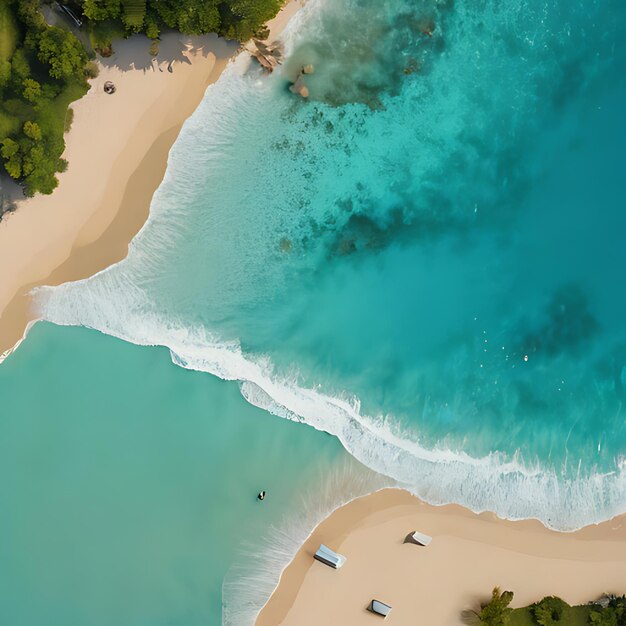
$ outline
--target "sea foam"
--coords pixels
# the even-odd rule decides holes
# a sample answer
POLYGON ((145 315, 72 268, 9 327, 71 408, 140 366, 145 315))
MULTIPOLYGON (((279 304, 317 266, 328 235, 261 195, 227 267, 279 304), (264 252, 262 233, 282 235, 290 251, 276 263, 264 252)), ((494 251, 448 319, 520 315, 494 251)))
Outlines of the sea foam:
POLYGON ((358 399, 332 398, 312 389, 300 388, 289 381, 273 378, 271 364, 266 360, 253 361, 244 357, 239 346, 215 341, 203 330, 178 327, 147 316, 119 319, 114 313, 119 306, 117 289, 93 301, 93 289, 81 290, 81 304, 76 308, 71 293, 63 293, 77 287, 76 283, 53 288, 41 288, 36 296, 47 320, 63 325, 84 325, 139 345, 164 345, 170 349, 173 363, 182 367, 211 374, 226 380, 241 380, 241 394, 251 403, 280 417, 303 422, 334 435, 355 458, 375 471, 393 478, 402 486, 427 502, 436 505, 459 503, 476 512, 494 511, 501 517, 512 520, 534 518, 557 530, 574 530, 589 524, 602 522, 624 512, 626 497, 626 464, 622 461, 617 471, 564 480, 555 469, 545 470, 538 466, 528 467, 514 459, 506 459, 496 451, 482 458, 474 458, 461 451, 446 449, 428 449, 392 431, 382 420, 360 414, 358 399))
MULTIPOLYGON (((358 281, 371 285, 382 274, 381 289, 394 282, 384 272, 396 267, 397 293, 410 290, 408 280, 439 257, 449 272, 448 251, 460 248, 484 224, 495 224, 497 246, 535 179, 540 166, 524 156, 559 112, 568 117, 561 90, 574 89, 558 64, 566 61, 580 76, 575 91, 597 84, 610 36, 580 55, 581 42, 595 39, 610 4, 559 5, 550 12, 538 2, 487 2, 481 11, 469 3, 424 2, 416 9, 411 3, 389 0, 383 3, 309 2, 285 35, 290 58, 329 60, 311 82, 312 103, 304 105, 287 94, 284 77, 263 78, 242 54, 211 87, 172 149, 164 181, 154 197, 149 220, 131 244, 127 259, 87 280, 36 291, 40 317, 59 324, 87 326, 140 345, 165 345, 178 366, 241 382, 241 392, 249 402, 275 414, 333 434, 355 458, 433 504, 460 503, 475 511, 491 510, 508 519, 537 518, 552 529, 569 530, 608 519, 626 509, 626 465, 619 444, 600 450, 608 435, 602 428, 597 443, 583 414, 572 421, 537 424, 516 415, 520 387, 539 417, 562 397, 566 413, 579 402, 573 392, 567 397, 555 386, 583 367, 575 352, 595 338, 593 322, 583 325, 587 297, 569 290, 564 297, 578 306, 566 354, 536 340, 551 333, 539 313, 516 310, 492 336, 465 326, 444 329, 440 343, 432 343, 423 319, 413 337, 400 337, 390 350, 382 342, 392 331, 376 333, 355 315, 346 319, 344 331, 359 330, 343 359, 341 339, 323 334, 349 307, 340 303, 308 333, 313 303, 328 301, 358 281), (512 345, 510 362, 482 345, 486 340, 514 343, 520 334, 530 338, 532 371, 519 374, 526 344, 512 345), (407 404, 424 393, 424 407, 416 424, 394 415, 395 401, 409 390, 407 404), (353 10, 366 11, 349 38, 344 20, 353 10), (424 347, 426 364, 416 369, 408 359, 418 353, 411 342, 424 347), (601 463, 588 456, 577 441, 597 447, 601 463), (427 252, 400 259, 418 240, 427 252), (333 272, 340 276, 324 293, 318 290, 333 272), (315 352, 308 343, 331 344, 329 352, 315 352), (379 48, 354 44, 380 36, 379 48), (586 425, 578 439, 570 436, 579 422, 586 425), (490 451, 481 454, 478 439, 486 441, 490 451), (552 451, 564 442, 564 458, 552 451), (461 349, 447 347, 455 336, 461 349), (532 452, 540 442, 548 453, 532 452), (304 325, 303 338, 291 329, 304 325), (378 341, 380 352, 365 352, 378 341), (345 86, 346 66, 353 81, 345 86), (426 370, 431 360, 442 369, 426 370), (328 371, 315 368, 331 360, 328 371), (423 35, 433 22, 433 37, 423 35)), ((595 387, 595 395, 581 411, 610 413, 618 424, 621 404, 614 409, 602 345, 589 353, 589 370, 602 361, 602 383, 586 378, 571 387, 595 387)), ((460 284, 461 300, 433 309, 435 318, 484 307, 494 293, 460 284)), ((389 301, 381 309, 382 319, 400 320, 428 309, 429 302, 389 301)), ((472 247, 477 273, 464 282, 472 283, 493 260, 494 242, 472 247)), ((527 308, 553 305, 519 292, 515 294, 527 308)), ((486 312, 484 326, 501 322, 501 310, 486 312)), ((448 282, 442 270, 432 289, 448 282)))

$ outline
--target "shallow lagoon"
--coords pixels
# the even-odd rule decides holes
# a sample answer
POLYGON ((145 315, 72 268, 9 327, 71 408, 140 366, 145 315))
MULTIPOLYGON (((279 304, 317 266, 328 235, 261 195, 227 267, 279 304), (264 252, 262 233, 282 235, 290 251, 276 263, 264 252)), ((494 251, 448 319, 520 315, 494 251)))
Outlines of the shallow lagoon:
POLYGON ((245 403, 235 384, 173 366, 162 348, 139 348, 86 329, 63 328, 41 323, 34 327, 26 343, 0 367, 0 564, 0 622, 14 626, 58 626, 162 624, 186 626, 221 623, 222 579, 233 563, 245 564, 253 553, 262 551, 271 526, 279 526, 307 501, 314 501, 330 475, 342 470, 348 457, 334 437, 276 418, 245 403), (260 489, 267 490, 267 500, 260 504, 255 497, 260 489))

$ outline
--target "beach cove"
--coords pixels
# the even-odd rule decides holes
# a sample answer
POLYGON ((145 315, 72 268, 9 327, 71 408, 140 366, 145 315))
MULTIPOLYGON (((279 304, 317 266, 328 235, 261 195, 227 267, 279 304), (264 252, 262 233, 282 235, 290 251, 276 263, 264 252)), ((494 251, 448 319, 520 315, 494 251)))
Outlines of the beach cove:
MULTIPOLYGON (((98 59, 99 75, 90 81, 92 87, 85 96, 71 105, 74 112, 72 127, 65 137, 66 149, 63 156, 69 161, 68 171, 59 175, 60 185, 51 195, 20 200, 16 187, 7 181, 17 201, 18 210, 0 223, 0 263, 8 270, 0 283, 0 353, 5 355, 20 342, 36 314, 31 308, 29 292, 38 285, 55 285, 88 277, 123 259, 127 253, 129 244, 148 218, 151 200, 165 173, 168 154, 185 121, 200 103, 208 86, 216 81, 238 50, 238 43, 209 35, 190 37, 167 32, 162 38, 157 59, 149 55, 150 40, 142 36, 116 41, 112 57, 98 59), (103 86, 108 80, 114 83, 117 91, 111 95, 104 93, 103 86)), ((269 25, 271 38, 276 38, 300 6, 298 0, 292 0, 269 25)))
POLYGON ((140 36, 117 44, 86 97, 77 103, 65 154, 70 164, 53 196, 25 200, 0 226, 0 398, 0 517, 5 531, 0 550, 0 622, 18 626, 135 626, 139 624, 257 626, 379 623, 366 609, 373 597, 394 606, 388 624, 454 626, 497 586, 514 591, 515 608, 554 594, 576 604, 626 592, 626 329, 624 177, 626 82, 626 10, 614 0, 486 2, 480 11, 470 2, 364 0, 357 5, 347 0, 291 1, 272 24, 270 39, 283 32, 286 66, 268 76, 227 42, 214 36, 164 35, 157 65, 140 36), (338 572, 312 559, 321 542, 348 557, 338 572), (434 537, 428 548, 403 543, 414 529, 434 537), (297 74, 310 94, 306 100, 288 90, 297 74), (115 95, 103 91, 106 79, 115 83, 115 95))

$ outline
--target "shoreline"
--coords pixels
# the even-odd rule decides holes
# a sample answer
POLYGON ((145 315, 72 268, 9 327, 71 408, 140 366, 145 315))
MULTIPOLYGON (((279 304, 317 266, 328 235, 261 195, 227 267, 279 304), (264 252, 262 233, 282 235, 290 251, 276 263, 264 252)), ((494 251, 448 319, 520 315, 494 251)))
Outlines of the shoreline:
POLYGON ((478 601, 486 600, 495 586, 515 592, 512 607, 525 606, 548 595, 558 595, 571 604, 582 604, 596 599, 603 593, 626 593, 626 515, 572 532, 552 531, 537 520, 510 521, 501 519, 492 513, 475 514, 459 505, 431 506, 400 488, 386 488, 351 501, 336 509, 313 529, 288 565, 281 572, 278 584, 257 617, 256 626, 327 623, 364 624, 370 615, 366 608, 370 600, 375 597, 395 607, 388 620, 400 625, 414 624, 416 619, 434 625, 461 624, 461 610, 477 607, 478 601), (314 561, 312 556, 321 542, 347 556, 348 562, 341 570, 335 571, 314 561), (403 543, 405 535, 415 529, 433 536, 433 543, 425 548, 403 543))
MULTIPOLYGON (((149 54, 149 39, 139 35, 115 43, 115 55, 98 61, 100 76, 90 81, 91 89, 84 97, 72 104, 74 119, 71 130, 65 135, 66 147, 63 156, 69 163, 67 171, 59 175, 59 187, 50 195, 18 200, 18 209, 0 223, 0 265, 10 269, 0 284, 0 362, 17 348, 37 318, 31 310, 30 291, 37 287, 85 279, 124 259, 131 241, 148 219, 151 200, 165 173, 169 152, 183 125, 200 103, 209 85, 215 82, 240 48, 239 44, 220 39, 215 34, 191 37, 170 32, 162 37, 157 65, 149 54), (118 89, 114 95, 104 94, 103 86, 106 80, 112 80, 118 89), (174 72, 166 71, 170 64, 174 72)), ((271 38, 277 37, 300 6, 299 0, 291 0, 269 24, 271 38)))

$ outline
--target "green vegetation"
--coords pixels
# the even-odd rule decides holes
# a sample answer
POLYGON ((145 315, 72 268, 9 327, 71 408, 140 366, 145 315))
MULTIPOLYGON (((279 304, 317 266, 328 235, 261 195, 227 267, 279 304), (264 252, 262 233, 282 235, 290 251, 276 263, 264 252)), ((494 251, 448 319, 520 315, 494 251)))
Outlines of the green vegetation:
POLYGON ((165 27, 186 34, 194 35, 215 32, 229 39, 247 40, 262 31, 266 22, 276 15, 282 4, 282 0, 67 0, 69 5, 88 25, 92 47, 105 56, 112 54, 112 40, 135 33, 143 33, 155 41, 165 27))
POLYGON ((549 596, 536 603, 524 608, 512 609, 508 607, 513 598, 513 593, 508 591, 500 592, 499 588, 494 588, 490 601, 481 605, 479 611, 471 610, 465 611, 462 616, 465 623, 472 626, 626 626, 626 596, 607 596, 602 604, 591 604, 576 606, 571 606, 561 599, 554 596, 549 596))
POLYGON ((499 587, 495 587, 492 592, 492 597, 488 602, 481 604, 479 611, 471 610, 463 612, 463 621, 470 626, 507 626, 510 622, 510 616, 512 609, 508 607, 513 598, 513 592, 509 591, 501 592, 499 587))
POLYGON ((2 36, 0 38, 0 84, 2 84, 3 76, 6 81, 10 75, 10 61, 17 44, 19 33, 16 21, 13 14, 8 4, 2 3, 0 6, 0 32, 2 36))
POLYGON ((66 80, 81 75, 87 60, 87 54, 82 45, 74 35, 57 27, 50 27, 41 32, 38 43, 38 59, 48 66, 48 73, 53 79, 66 80))
POLYGON ((622 596, 609 598, 608 606, 604 608, 593 607, 590 613, 590 618, 588 623, 597 626, 626 626, 626 595, 622 596))
POLYGON ((50 194, 58 184, 56 174, 66 168, 67 164, 61 157, 64 147, 63 137, 68 104, 84 95, 88 88, 84 73, 87 53, 73 34, 59 28, 48 26, 39 10, 38 0, 4 0, 0 6, 0 160, 9 175, 23 184, 26 195, 33 195, 38 192, 50 194))
POLYGON ((572 622, 572 614, 575 610, 558 597, 550 596, 543 599, 531 607, 532 614, 537 624, 541 626, 557 626, 561 624, 572 622))
MULTIPOLYGON (((16 20, 11 9, 8 4, 0 3, 0 96, 2 96, 4 88, 9 83, 11 75, 11 62, 17 43, 19 36, 19 32, 16 20)), ((16 120, 0 106, 0 137, 5 137, 15 129, 19 125, 19 121, 16 120)))
POLYGON ((107 19, 99 22, 93 22, 89 24, 89 37, 92 48, 98 52, 101 56, 106 57, 110 56, 113 52, 112 43, 114 39, 122 39, 125 35, 125 30, 122 23, 107 19))
MULTIPOLYGON (((564 621, 558 622, 557 623, 569 626, 587 626, 592 623, 589 620, 589 616, 592 610, 592 606, 584 605, 583 606, 569 607, 570 609, 564 621)), ((531 607, 527 607, 512 610, 509 622, 510 626, 537 626, 538 623, 533 615, 533 611, 531 607)))
MULTIPOLYGON (((48 25, 40 9, 40 0, 0 0, 0 164, 10 176, 22 183, 26 195, 31 196, 38 192, 48 194, 59 184, 56 175, 68 166, 61 157, 64 147, 63 133, 68 129, 72 118, 68 108, 71 102, 83 96, 89 87, 85 79, 97 76, 97 66, 88 60, 88 54, 79 39, 69 30, 48 25)), ((158 54, 158 36, 164 28, 171 28, 186 34, 215 32, 228 38, 245 40, 262 31, 266 22, 277 14, 283 0, 67 0, 67 5, 83 22, 88 30, 92 47, 104 56, 111 55, 113 39, 143 32, 153 40, 150 54, 158 54)))

